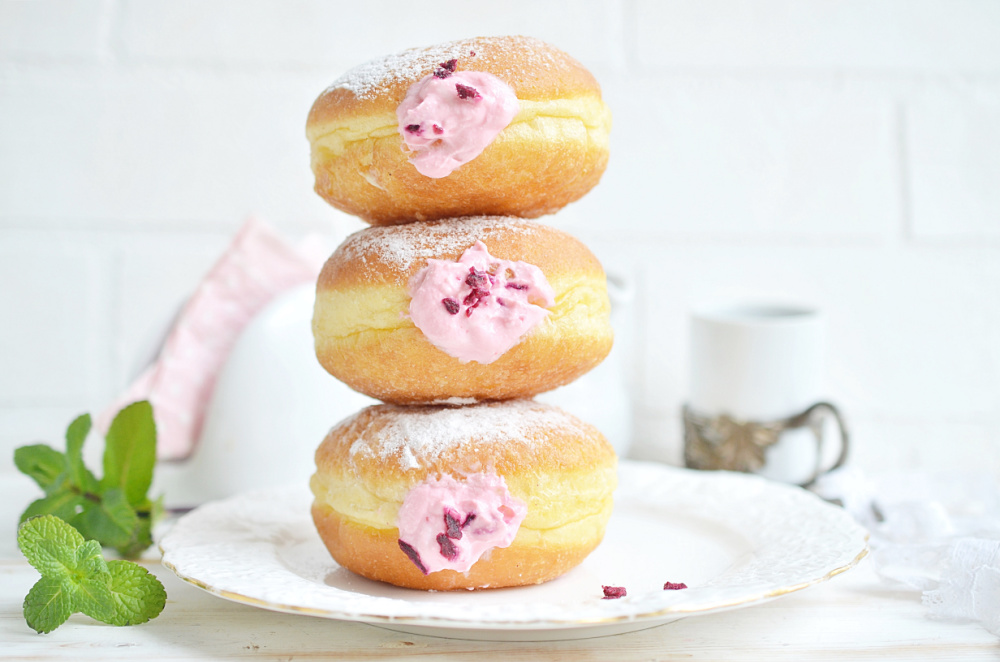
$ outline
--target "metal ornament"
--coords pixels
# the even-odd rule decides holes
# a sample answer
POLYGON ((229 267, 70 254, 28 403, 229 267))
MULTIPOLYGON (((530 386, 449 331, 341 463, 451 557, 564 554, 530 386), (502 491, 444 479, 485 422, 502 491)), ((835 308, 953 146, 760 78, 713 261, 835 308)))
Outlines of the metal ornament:
POLYGON ((800 485, 807 488, 822 474, 842 466, 847 459, 849 446, 849 434, 840 411, 831 403, 819 402, 798 414, 779 420, 763 422, 738 420, 725 414, 713 417, 696 414, 687 406, 683 407, 685 464, 688 468, 708 470, 725 470, 751 473, 759 471, 764 465, 766 450, 780 439, 782 433, 788 430, 809 427, 817 441, 817 465, 812 476, 800 485), (824 441, 823 422, 827 413, 836 420, 841 436, 841 452, 835 463, 831 467, 824 469, 820 466, 824 441))

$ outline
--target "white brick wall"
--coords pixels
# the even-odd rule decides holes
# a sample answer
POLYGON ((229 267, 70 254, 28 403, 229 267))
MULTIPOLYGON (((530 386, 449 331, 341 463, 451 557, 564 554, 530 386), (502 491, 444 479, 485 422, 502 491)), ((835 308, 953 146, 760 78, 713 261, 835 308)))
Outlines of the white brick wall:
POLYGON ((957 72, 996 73, 1000 67, 1000 42, 995 31, 1000 18, 1000 5, 988 0, 702 0, 637 0, 636 51, 641 62, 658 67, 668 67, 806 70, 879 71, 953 74, 957 72))
POLYGON ((928 240, 1000 240, 1000 95, 1000 83, 991 80, 991 84, 937 85, 927 86, 907 109, 906 122, 907 136, 912 158, 910 189, 915 237, 928 240))
POLYGON ((703 300, 729 297, 805 300, 821 306, 830 317, 828 395, 846 409, 856 436, 854 462, 864 467, 987 467, 1000 474, 1000 3, 988 0, 633 0, 471 2, 424 12, 405 2, 42 0, 0 0, 0 420, 0 473, 11 472, 10 449, 41 438, 57 441, 75 413, 99 410, 130 378, 158 332, 248 214, 258 214, 292 237, 318 230, 337 237, 361 224, 330 209, 312 192, 303 124, 312 99, 344 69, 389 51, 478 34, 528 33, 555 43, 583 60, 601 81, 615 118, 611 164, 601 186, 551 220, 591 244, 611 270, 633 277, 637 291, 625 348, 636 417, 633 456, 679 462, 679 407, 686 397, 687 311, 703 300))
POLYGON ((107 344, 104 340, 111 330, 107 314, 112 284, 98 253, 90 247, 78 245, 50 233, 46 237, 20 236, 6 233, 0 252, 0 310, 5 311, 5 321, 0 327, 0 345, 3 349, 3 377, 0 381, 0 401, 10 406, 74 402, 108 385, 103 383, 107 344))
POLYGON ((900 226, 896 126, 891 99, 820 80, 755 80, 729 76, 626 75, 610 76, 602 87, 615 104, 612 157, 605 181, 581 204, 592 205, 587 230, 599 234, 632 230, 664 241, 681 236, 713 238, 877 240, 889 236, 900 226), (608 225, 603 219, 621 214, 631 222, 608 225))
POLYGON ((625 54, 622 45, 623 3, 615 0, 513 0, 501 3, 467 3, 431 6, 390 0, 370 0, 355 3, 296 0, 288 2, 243 2, 239 0, 185 0, 151 3, 144 0, 125 0, 122 11, 121 40, 124 56, 140 62, 166 62, 215 67, 263 66, 268 68, 321 70, 330 75, 375 57, 405 48, 470 36, 532 33, 580 56, 587 63, 605 62, 620 63, 625 54))
POLYGON ((109 0, 5 0, 0 11, 0 55, 7 61, 35 60, 49 63, 62 62, 97 62, 108 47, 109 35, 108 30, 113 14, 108 8, 109 0))

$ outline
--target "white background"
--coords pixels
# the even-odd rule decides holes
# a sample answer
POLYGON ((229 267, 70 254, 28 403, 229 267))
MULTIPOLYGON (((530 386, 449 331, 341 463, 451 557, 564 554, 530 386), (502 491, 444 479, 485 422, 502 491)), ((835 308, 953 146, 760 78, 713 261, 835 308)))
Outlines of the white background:
POLYGON ((680 462, 680 407, 686 396, 687 314, 700 301, 731 297, 812 302, 829 316, 827 392, 849 415, 855 438, 854 464, 863 468, 978 468, 1000 474, 1000 2, 985 0, 677 0, 453 2, 449 3, 184 0, 166 2, 118 0, 4 1, 0 1, 0 475, 11 476, 13 447, 42 439, 60 445, 64 428, 77 413, 100 410, 129 382, 147 347, 249 214, 259 215, 292 239, 317 230, 337 239, 362 224, 331 209, 313 193, 304 123, 313 98, 346 69, 387 52, 480 34, 531 34, 565 49, 595 72, 614 115, 611 162, 602 183, 584 199, 549 220, 588 242, 610 270, 632 279, 638 289, 622 344, 635 420, 634 457, 680 462))

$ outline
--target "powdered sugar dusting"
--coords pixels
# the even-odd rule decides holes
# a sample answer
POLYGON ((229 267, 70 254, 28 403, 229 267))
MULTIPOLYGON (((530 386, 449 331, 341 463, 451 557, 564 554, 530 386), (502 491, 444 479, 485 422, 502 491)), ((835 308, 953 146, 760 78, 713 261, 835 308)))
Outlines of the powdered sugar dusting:
POLYGON ((347 262, 367 265, 371 261, 381 262, 397 273, 406 274, 414 266, 422 267, 429 258, 439 258, 444 255, 459 255, 493 230, 502 230, 505 234, 521 233, 529 236, 539 230, 538 222, 510 217, 476 216, 390 226, 374 226, 355 233, 348 237, 338 249, 347 262))
POLYGON ((468 56, 469 50, 462 50, 461 43, 452 42, 424 49, 413 49, 375 59, 350 70, 333 83, 329 89, 343 88, 353 92, 359 99, 368 99, 374 96, 375 91, 397 80, 410 80, 419 79, 435 70, 440 63, 463 56, 468 56))
POLYGON ((536 70, 544 70, 555 66, 555 58, 543 41, 528 37, 481 37, 445 43, 425 48, 416 48, 375 59, 350 70, 331 85, 327 91, 342 88, 352 92, 360 99, 372 99, 379 90, 400 81, 413 82, 435 71, 441 63, 457 58, 459 68, 465 70, 487 67, 495 70, 504 62, 500 72, 508 75, 494 74, 503 79, 516 80, 522 72, 514 69, 509 62, 513 53, 528 50, 536 51, 530 66, 536 70))
POLYGON ((590 434, 588 427, 578 419, 558 408, 529 400, 516 400, 457 407, 376 405, 380 416, 388 420, 384 427, 375 434, 364 434, 351 446, 351 456, 374 457, 384 461, 397 457, 402 469, 412 469, 434 461, 447 450, 470 444, 488 445, 517 444, 530 444, 534 435, 543 430, 550 429, 582 435, 590 434))

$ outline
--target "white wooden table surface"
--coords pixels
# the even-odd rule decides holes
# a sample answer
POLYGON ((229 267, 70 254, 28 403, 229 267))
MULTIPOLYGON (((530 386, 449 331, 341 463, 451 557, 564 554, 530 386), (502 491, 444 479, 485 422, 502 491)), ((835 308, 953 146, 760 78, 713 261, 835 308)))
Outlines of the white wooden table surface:
POLYGON ((827 582, 759 606, 693 617, 642 631, 609 637, 540 643, 476 642, 403 634, 369 625, 277 613, 220 599, 182 581, 154 560, 143 563, 163 581, 168 593, 167 607, 159 617, 144 625, 121 628, 104 625, 78 614, 49 635, 37 635, 23 622, 22 599, 38 576, 17 551, 14 530, 18 511, 33 497, 29 484, 4 478, 0 497, 0 660, 188 660, 251 659, 288 661, 317 659, 362 660, 398 659, 418 654, 419 659, 542 660, 790 660, 1000 660, 1000 641, 975 624, 927 620, 918 594, 888 589, 881 585, 867 563, 827 582))

